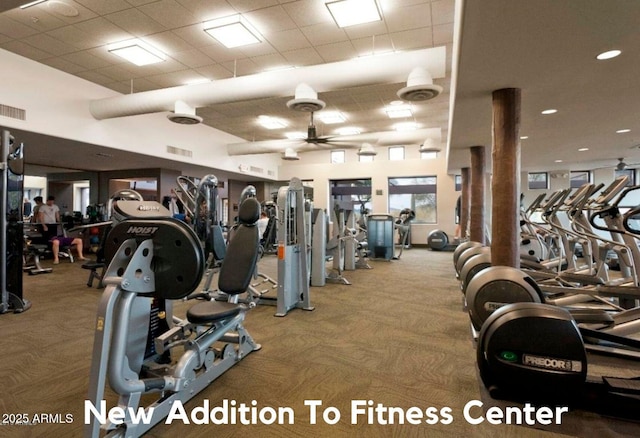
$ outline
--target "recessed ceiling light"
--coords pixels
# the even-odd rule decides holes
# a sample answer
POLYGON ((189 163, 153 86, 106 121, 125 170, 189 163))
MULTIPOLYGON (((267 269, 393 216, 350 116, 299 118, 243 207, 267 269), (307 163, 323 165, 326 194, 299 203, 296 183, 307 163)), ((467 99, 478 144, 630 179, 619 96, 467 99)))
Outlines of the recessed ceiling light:
POLYGON ((264 115, 258 116, 258 123, 262 126, 267 129, 280 129, 286 127, 286 124, 280 119, 264 115))
POLYGON ((552 114, 556 113, 557 111, 557 109, 546 109, 548 110, 543 110, 541 113, 545 115, 552 114))
POLYGON ((394 129, 397 131, 406 131, 415 130, 418 128, 418 124, 415 122, 401 122, 403 123, 398 123, 394 124, 394 129))
POLYGON ((164 61, 167 58, 165 54, 146 43, 138 39, 133 39, 107 45, 107 49, 109 52, 121 57, 138 66, 142 66, 156 63, 164 61))
POLYGON ((293 140, 297 140, 306 139, 307 137, 307 133, 299 131, 297 132, 291 132, 285 133, 285 136, 289 139, 293 140))
POLYGON ((361 132, 360 128, 354 127, 344 127, 346 128, 341 128, 335 131, 340 135, 356 135, 361 133, 361 132))
POLYGON ((389 118, 399 118, 410 117, 413 115, 411 105, 399 105, 393 104, 388 106, 384 110, 387 114, 389 118))
POLYGON ((579 148, 578 151, 582 152, 587 151, 590 149, 586 147, 582 147, 584 148, 579 148))
POLYGON ((28 8, 44 2, 48 0, 36 0, 22 5, 21 4, 20 9, 26 9, 28 8))
POLYGON ((605 60, 617 57, 621 54, 620 50, 614 49, 616 50, 612 50, 601 53, 595 57, 599 60, 605 60))
POLYGON ((239 14, 208 21, 202 24, 204 31, 228 48, 233 48, 258 43, 262 41, 262 37, 258 31, 243 17, 239 14))
POLYGON ((378 21, 382 19, 381 15, 375 0, 340 0, 326 3, 328 9, 337 25, 342 28, 355 25, 378 21))
POLYGON ((554 163, 560 163, 564 161, 560 159, 558 159, 554 161, 556 162, 554 163))
POLYGON ((320 113, 316 116, 319 120, 326 124, 331 124, 342 123, 346 121, 346 119, 342 113, 338 111, 329 111, 320 113))
POLYGON ((529 138, 528 136, 521 136, 520 138, 521 140, 525 140, 529 138))
POLYGON ((615 132, 617 133, 627 133, 631 131, 630 129, 620 129, 615 132))

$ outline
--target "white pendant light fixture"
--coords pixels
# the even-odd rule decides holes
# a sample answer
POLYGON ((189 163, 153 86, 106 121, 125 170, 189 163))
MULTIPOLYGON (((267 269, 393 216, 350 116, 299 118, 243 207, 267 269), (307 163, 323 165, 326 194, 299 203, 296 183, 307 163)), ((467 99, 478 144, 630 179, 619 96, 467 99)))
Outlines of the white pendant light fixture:
POLYGON ((175 123, 187 125, 199 124, 203 121, 202 117, 196 115, 196 109, 190 106, 182 101, 175 101, 175 107, 174 111, 166 116, 171 121, 175 123))
POLYGON ((440 148, 436 146, 434 141, 432 138, 428 138, 420 145, 419 152, 423 153, 430 152, 440 152, 441 150, 440 148))
POLYGON ((357 153, 360 156, 373 156, 377 155, 377 153, 373 145, 369 143, 363 143, 357 153))
POLYGON ((291 161, 299 160, 300 159, 295 150, 291 148, 287 148, 284 153, 283 153, 281 158, 284 160, 291 161))
POLYGON ((326 106, 325 102, 319 99, 316 91, 312 87, 305 83, 300 83, 295 90, 294 99, 289 100, 286 104, 289 109, 305 112, 313 112, 321 110, 326 106))
POLYGON ((431 75, 425 68, 419 67, 415 67, 410 73, 407 80, 407 86, 401 89, 397 93, 398 97, 406 101, 423 101, 432 99, 438 96, 443 91, 443 87, 433 84, 433 80, 431 75))

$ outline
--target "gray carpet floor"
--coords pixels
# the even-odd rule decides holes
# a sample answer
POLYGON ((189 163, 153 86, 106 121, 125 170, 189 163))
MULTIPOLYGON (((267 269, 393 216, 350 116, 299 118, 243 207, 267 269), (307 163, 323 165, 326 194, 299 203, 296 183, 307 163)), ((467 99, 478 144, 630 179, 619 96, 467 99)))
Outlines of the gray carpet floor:
MULTIPOLYGON (((226 399, 250 405, 254 399, 258 407, 291 407, 296 415, 293 425, 186 425, 176 422, 156 426, 147 436, 155 437, 178 436, 185 438, 250 436, 255 437, 474 437, 599 436, 640 436, 640 424, 603 418, 585 412, 571 412, 564 416, 562 425, 541 429, 513 425, 469 424, 463 416, 463 407, 472 400, 482 400, 485 408, 504 405, 489 398, 478 382, 473 341, 470 335, 468 317, 462 310, 461 295, 454 275, 450 252, 433 252, 419 247, 404 251, 401 261, 371 261, 372 269, 344 273, 353 285, 332 285, 310 289, 314 311, 293 310, 284 318, 273 317, 274 307, 258 306, 247 314, 245 326, 263 349, 249 355, 214 382, 185 406, 188 411, 208 400, 211 409, 226 399), (453 421, 448 424, 367 424, 367 416, 360 416, 356 424, 351 424, 351 405, 354 400, 371 400, 373 404, 424 410, 434 406, 436 412, 448 407, 453 421), (323 408, 336 407, 343 416, 335 425, 325 424, 319 415, 318 424, 311 424, 310 411, 304 400, 321 400, 323 408)), ((24 276, 24 296, 33 302, 33 308, 22 314, 0 314, 0 414, 71 414, 73 422, 62 424, 42 424, 30 426, 0 426, 0 437, 80 437, 82 432, 92 352, 94 323, 101 290, 86 287, 88 271, 80 269, 80 264, 63 261, 48 275, 24 276)), ((277 258, 266 255, 260 263, 262 271, 275 276, 277 258)), ((176 313, 184 313, 185 303, 176 306, 176 313)), ((474 408, 474 416, 482 415, 481 408, 474 408)))

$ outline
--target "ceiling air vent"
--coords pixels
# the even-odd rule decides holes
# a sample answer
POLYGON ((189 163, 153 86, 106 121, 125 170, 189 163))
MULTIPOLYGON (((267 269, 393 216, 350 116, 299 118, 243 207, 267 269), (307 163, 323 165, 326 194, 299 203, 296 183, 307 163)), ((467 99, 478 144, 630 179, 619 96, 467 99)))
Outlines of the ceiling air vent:
POLYGON ((0 116, 12 118, 20 120, 26 120, 26 110, 6 105, 0 104, 0 116))
POLYGON ((167 153, 178 155, 191 158, 192 156, 192 151, 190 150, 180 148, 172 146, 167 145, 166 148, 167 153))
POLYGON ((254 166, 250 166, 250 171, 254 173, 264 173, 264 169, 259 167, 254 166))

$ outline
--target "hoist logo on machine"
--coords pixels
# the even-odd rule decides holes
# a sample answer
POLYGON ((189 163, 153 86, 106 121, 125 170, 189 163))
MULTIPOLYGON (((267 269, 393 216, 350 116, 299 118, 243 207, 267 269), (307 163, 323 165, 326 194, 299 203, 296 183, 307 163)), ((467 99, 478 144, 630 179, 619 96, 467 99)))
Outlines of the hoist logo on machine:
POLYGON ((566 371, 575 372, 582 372, 582 363, 579 361, 574 361, 570 360, 524 354, 523 357, 523 364, 526 365, 538 368, 566 371))
POLYGON ((142 211, 160 211, 160 207, 159 206, 151 205, 139 205, 137 208, 137 210, 142 211))
POLYGON ((127 234, 142 235, 147 235, 149 236, 155 234, 155 232, 160 228, 158 227, 154 227, 134 226, 130 226, 128 230, 127 229, 127 234))

